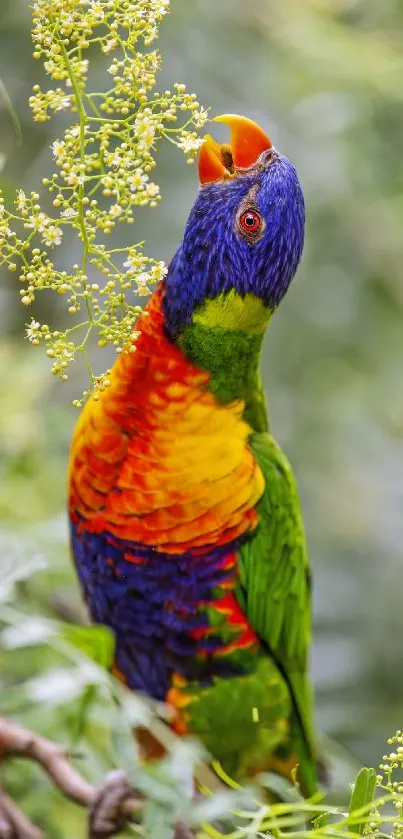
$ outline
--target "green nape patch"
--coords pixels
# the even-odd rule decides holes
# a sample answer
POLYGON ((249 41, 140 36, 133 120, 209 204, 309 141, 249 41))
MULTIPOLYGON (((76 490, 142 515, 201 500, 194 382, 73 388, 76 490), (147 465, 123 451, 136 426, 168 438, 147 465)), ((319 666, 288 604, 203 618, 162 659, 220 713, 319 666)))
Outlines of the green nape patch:
POLYGON ((250 292, 243 297, 233 289, 219 295, 215 298, 207 300, 204 304, 196 309, 193 315, 193 323, 198 323, 206 327, 213 328, 217 327, 227 330, 238 330, 253 334, 261 335, 265 330, 272 315, 271 311, 258 296, 250 292))
POLYGON ((185 355, 197 366, 211 374, 209 386, 220 404, 240 399, 245 402, 245 418, 255 431, 267 431, 268 425, 267 413, 259 370, 260 357, 264 333, 271 316, 270 312, 255 295, 249 294, 243 297, 231 291, 206 302, 194 312, 192 321, 178 338, 178 343, 185 355))

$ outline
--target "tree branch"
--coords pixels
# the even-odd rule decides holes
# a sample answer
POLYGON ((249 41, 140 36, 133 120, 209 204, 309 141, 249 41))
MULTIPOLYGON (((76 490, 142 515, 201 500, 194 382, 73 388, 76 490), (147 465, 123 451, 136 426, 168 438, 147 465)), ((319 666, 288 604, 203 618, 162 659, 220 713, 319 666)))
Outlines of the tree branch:
MULTIPOLYGON (((70 763, 68 751, 59 745, 27 730, 4 717, 0 717, 0 760, 10 757, 26 758, 34 761, 42 767, 55 786, 69 799, 87 810, 89 817, 88 839, 106 839, 116 834, 130 820, 138 817, 144 803, 143 798, 130 785, 123 771, 116 770, 109 773, 99 787, 89 784, 70 763)), ((43 835, 19 809, 16 805, 4 792, 0 785, 0 839, 43 839, 43 835)), ((193 839, 194 833, 185 825, 178 822, 175 833, 175 839, 193 839)))
POLYGON ((40 764, 56 786, 70 799, 80 805, 87 807, 91 805, 95 797, 95 791, 70 764, 68 752, 60 746, 22 728, 9 720, 0 717, 0 757, 12 756, 28 758, 40 764))
POLYGON ((0 786, 0 839, 30 839, 44 839, 42 834, 3 791, 0 786))
MULTIPOLYGON (((69 762, 69 753, 60 746, 40 736, 26 730, 7 719, 0 717, 0 759, 11 757, 27 758, 36 762, 42 767, 55 786, 70 800, 87 809, 90 817, 89 839, 103 839, 114 834, 130 819, 138 815, 143 805, 143 799, 130 786, 123 772, 112 772, 107 775, 103 784, 99 788, 89 784, 69 762)), ((0 839, 41 839, 42 835, 0 788, 0 839)))

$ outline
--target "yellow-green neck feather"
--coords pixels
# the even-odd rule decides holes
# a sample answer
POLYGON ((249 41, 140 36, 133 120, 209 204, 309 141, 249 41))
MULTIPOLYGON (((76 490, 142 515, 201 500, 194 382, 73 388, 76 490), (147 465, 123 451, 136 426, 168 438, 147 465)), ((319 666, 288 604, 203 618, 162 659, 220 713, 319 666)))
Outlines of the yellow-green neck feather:
POLYGON ((259 370, 260 356, 264 334, 272 314, 259 298, 250 293, 243 297, 232 290, 207 301, 195 310, 190 324, 185 329, 178 340, 178 344, 189 359, 195 364, 211 373, 210 387, 219 402, 226 403, 236 399, 245 400, 245 418, 254 430, 261 431, 266 430, 268 426, 267 414, 259 370))

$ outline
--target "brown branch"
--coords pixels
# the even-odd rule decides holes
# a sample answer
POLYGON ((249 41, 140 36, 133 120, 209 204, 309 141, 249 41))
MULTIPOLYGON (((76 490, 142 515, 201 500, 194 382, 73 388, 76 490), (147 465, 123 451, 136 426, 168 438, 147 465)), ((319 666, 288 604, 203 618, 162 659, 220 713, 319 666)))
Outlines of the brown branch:
POLYGON ((95 796, 95 788, 88 783, 81 776, 70 764, 68 758, 68 752, 60 746, 26 730, 7 719, 0 717, 0 753, 1 757, 11 756, 28 758, 40 764, 56 786, 69 798, 76 803, 86 807, 91 806, 95 796))
POLYGON ((0 787, 0 839, 18 839, 22 837, 25 839, 43 839, 43 835, 22 812, 0 787))
MULTIPOLYGON (((54 784, 67 798, 86 809, 89 815, 89 839, 106 839, 116 834, 131 819, 138 817, 144 802, 141 796, 131 787, 124 773, 119 770, 108 773, 103 783, 98 787, 89 784, 71 764, 68 751, 61 746, 23 728, 7 719, 0 717, 0 760, 8 757, 27 758, 39 764, 54 784)), ((0 785, 0 839, 43 839, 43 834, 30 821, 4 792, 0 785)), ((194 832, 182 823, 177 823, 174 839, 194 839, 194 832)), ((210 770, 204 766, 206 773, 203 780, 207 781, 210 770)))
MULTIPOLYGON (((28 731, 7 719, 0 717, 0 759, 11 757, 27 758, 34 761, 40 765, 57 788, 70 800, 87 809, 90 817, 89 839, 102 839, 115 833, 131 818, 137 816, 143 805, 142 799, 130 786, 123 772, 111 772, 100 787, 89 784, 69 762, 69 752, 60 746, 38 735, 28 731)), ((41 839, 42 835, 5 794, 0 786, 0 839, 41 839)))

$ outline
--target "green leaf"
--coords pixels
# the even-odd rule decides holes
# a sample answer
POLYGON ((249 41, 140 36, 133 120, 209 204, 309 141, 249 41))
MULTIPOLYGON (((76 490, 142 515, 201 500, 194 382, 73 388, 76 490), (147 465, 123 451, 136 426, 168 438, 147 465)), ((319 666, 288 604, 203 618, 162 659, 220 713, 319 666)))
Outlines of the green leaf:
POLYGON ((368 821, 376 786, 376 773, 374 769, 363 767, 358 773, 352 790, 349 808, 349 815, 348 819, 355 832, 361 836, 368 821), (363 815, 363 819, 357 820, 360 815, 363 815))
POLYGON ((85 688, 80 699, 75 716, 72 721, 72 727, 71 739, 73 746, 83 738, 87 722, 88 717, 92 704, 96 701, 98 690, 98 686, 89 683, 85 688))
POLYGON ((69 643, 92 660, 105 669, 109 669, 113 662, 115 641, 112 633, 107 627, 101 626, 80 626, 68 625, 63 627, 62 636, 69 643))
POLYGON ((7 91, 6 87, 0 78, 0 97, 4 102, 13 124, 15 133, 16 140, 18 145, 21 146, 23 141, 21 126, 19 118, 16 110, 7 91))

